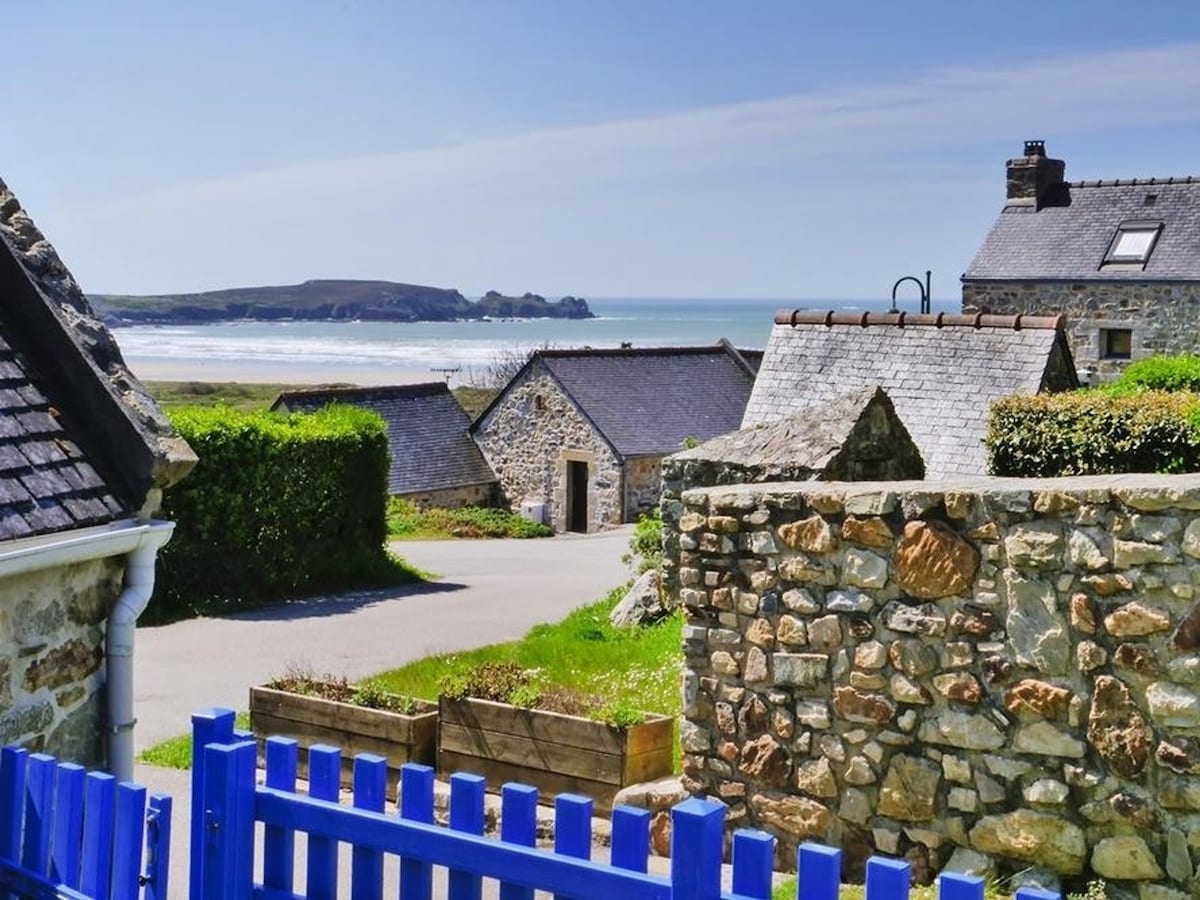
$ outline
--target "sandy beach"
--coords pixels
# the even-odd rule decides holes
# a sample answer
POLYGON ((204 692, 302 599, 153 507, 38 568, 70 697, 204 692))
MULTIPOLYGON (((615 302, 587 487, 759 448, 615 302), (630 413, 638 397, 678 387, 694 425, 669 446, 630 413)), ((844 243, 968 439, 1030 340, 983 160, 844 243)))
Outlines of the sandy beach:
MULTIPOLYGON (((141 359, 127 355, 125 360, 133 372, 141 381, 179 381, 303 384, 346 383, 366 386, 422 383, 444 380, 445 374, 421 369, 373 365, 308 366, 300 359, 294 363, 237 361, 224 359, 199 360, 187 359, 178 362, 160 359, 141 359)), ((452 376, 451 386, 463 384, 463 376, 470 374, 465 370, 452 376)))

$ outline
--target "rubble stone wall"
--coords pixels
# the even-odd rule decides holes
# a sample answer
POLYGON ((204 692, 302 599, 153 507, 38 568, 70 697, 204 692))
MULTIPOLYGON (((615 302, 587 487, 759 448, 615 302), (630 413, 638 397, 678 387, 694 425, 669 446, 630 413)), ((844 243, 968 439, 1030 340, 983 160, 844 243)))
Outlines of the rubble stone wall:
POLYGON ((850 868, 874 851, 909 857, 919 878, 955 861, 1009 872, 1032 867, 1068 881, 1094 873, 1164 898, 1200 895, 1200 532, 1200 476, 1121 476, 1042 480, 968 479, 953 482, 775 483, 684 490, 679 516, 666 518, 664 543, 685 613, 683 768, 686 788, 727 802, 731 827, 758 826, 780 837, 780 862, 793 861, 797 843, 812 838, 842 846, 850 868))
POLYGON ((499 484, 494 482, 480 484, 403 494, 397 495, 423 509, 433 508, 456 509, 466 506, 487 507, 497 506, 499 501, 499 484))
POLYGON ((103 693, 104 677, 103 656, 106 617, 120 592, 124 568, 120 557, 71 565, 0 579, 0 591, 7 600, 0 614, 0 744, 18 743, 32 750, 52 752, 62 760, 93 766, 104 763, 103 693))
POLYGON ((1200 283, 1114 281, 1065 283, 1032 281, 964 282, 962 292, 962 311, 966 313, 984 312, 1013 315, 1045 315, 1064 314, 1067 318, 1067 334, 1079 379, 1094 383, 1115 379, 1130 361, 1158 354, 1200 353, 1197 326, 1200 322, 1200 283), (1131 331, 1131 357, 1127 359, 1105 357, 1102 329, 1119 329, 1131 331))

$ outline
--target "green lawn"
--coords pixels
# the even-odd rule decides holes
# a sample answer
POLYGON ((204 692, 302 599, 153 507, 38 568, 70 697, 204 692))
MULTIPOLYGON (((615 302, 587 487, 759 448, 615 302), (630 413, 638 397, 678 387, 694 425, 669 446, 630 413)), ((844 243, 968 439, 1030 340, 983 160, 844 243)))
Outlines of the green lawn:
MULTIPOLYGON (((138 761, 150 765, 186 770, 191 768, 192 760, 192 738, 190 732, 169 739, 143 751, 138 757, 138 761)), ((237 713, 235 727, 239 729, 250 729, 249 713, 237 713)))
POLYGON ((422 510, 403 498, 391 497, 388 502, 387 519, 389 537, 394 540, 441 540, 461 538, 529 538, 554 536, 553 529, 502 509, 471 507, 452 509, 437 508, 422 510))

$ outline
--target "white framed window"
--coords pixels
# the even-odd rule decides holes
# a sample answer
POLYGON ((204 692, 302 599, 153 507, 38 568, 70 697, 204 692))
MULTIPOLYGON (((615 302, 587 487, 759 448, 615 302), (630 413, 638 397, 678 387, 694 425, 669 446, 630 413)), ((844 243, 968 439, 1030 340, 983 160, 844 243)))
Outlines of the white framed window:
POLYGON ((1162 222, 1133 221, 1120 224, 1111 240, 1103 265, 1118 264, 1132 264, 1144 266, 1149 259, 1163 227, 1162 222))

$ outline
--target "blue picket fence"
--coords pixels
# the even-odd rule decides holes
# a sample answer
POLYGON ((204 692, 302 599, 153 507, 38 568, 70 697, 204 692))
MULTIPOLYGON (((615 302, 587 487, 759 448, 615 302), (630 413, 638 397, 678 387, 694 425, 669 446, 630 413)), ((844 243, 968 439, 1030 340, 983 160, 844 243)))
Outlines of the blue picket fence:
MULTIPOLYGON (((552 851, 535 849, 537 790, 526 785, 506 784, 501 796, 500 840, 483 837, 485 779, 468 773, 451 776, 448 828, 434 825, 434 771, 424 765, 402 767, 398 813, 385 815, 386 760, 364 753, 354 757, 352 806, 338 805, 342 755, 336 747, 309 748, 309 794, 296 794, 298 745, 288 738, 267 740, 265 784, 256 784, 257 744, 234 731, 232 711, 214 710, 193 717, 194 745, 191 898, 199 900, 297 899, 297 867, 304 866, 307 899, 337 898, 339 844, 350 844, 350 897, 354 900, 377 900, 383 896, 385 857, 398 857, 398 889, 402 900, 425 900, 433 895, 433 867, 445 867, 448 900, 479 900, 484 877, 498 880, 500 900, 532 900, 534 890, 553 892, 557 898, 645 900, 765 900, 771 896, 774 839, 759 831, 737 831, 732 838, 732 892, 721 892, 725 808, 719 804, 693 799, 673 807, 670 875, 648 874, 650 812, 617 806, 611 820, 611 863, 592 863, 592 800, 568 793, 555 798, 555 845, 552 851), (297 860, 296 835, 307 834, 307 854, 297 860), (256 859, 255 831, 262 825, 261 857, 256 859), (260 867, 263 881, 255 883, 256 866, 260 867)), ((840 851, 806 843, 798 855, 798 900, 837 900, 840 880, 840 851)), ((910 867, 903 861, 874 858, 867 865, 867 900, 905 900, 909 895, 910 867)), ((983 900, 983 879, 946 873, 938 879, 941 900, 983 900)), ((1016 900, 1057 900, 1058 894, 1026 889, 1017 892, 1016 900)))
POLYGON ((70 763, 58 763, 54 757, 12 746, 0 749, 0 898, 69 898, 75 900, 164 900, 167 896, 171 811, 171 798, 159 795, 147 796, 146 789, 70 763))

